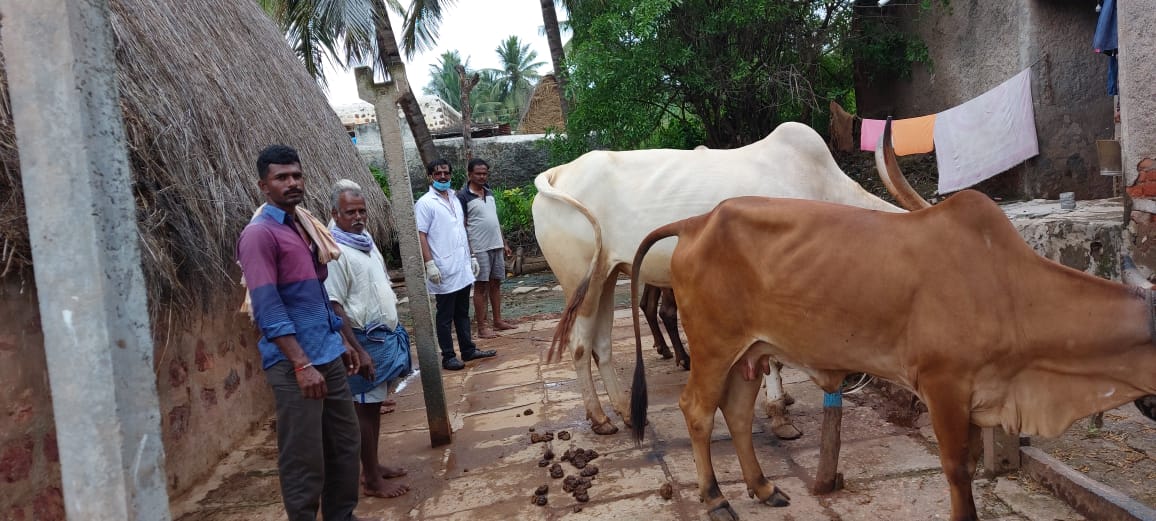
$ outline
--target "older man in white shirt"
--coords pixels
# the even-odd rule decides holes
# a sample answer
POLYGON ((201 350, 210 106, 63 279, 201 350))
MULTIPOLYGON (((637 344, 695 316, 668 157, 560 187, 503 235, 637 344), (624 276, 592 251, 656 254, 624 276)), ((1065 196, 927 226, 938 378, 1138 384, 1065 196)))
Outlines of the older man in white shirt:
POLYGON ((404 468, 381 465, 378 453, 382 404, 387 398, 390 385, 411 371, 409 336, 398 320, 397 298, 392 289, 384 261, 371 236, 366 230, 367 211, 363 194, 357 184, 348 180, 340 180, 333 190, 330 231, 341 250, 341 255, 329 264, 325 285, 333 310, 343 321, 343 334, 348 342, 371 359, 361 361, 369 370, 349 377, 349 385, 354 400, 360 428, 363 493, 370 496, 389 498, 401 496, 409 491, 408 485, 386 480, 407 475, 404 468))

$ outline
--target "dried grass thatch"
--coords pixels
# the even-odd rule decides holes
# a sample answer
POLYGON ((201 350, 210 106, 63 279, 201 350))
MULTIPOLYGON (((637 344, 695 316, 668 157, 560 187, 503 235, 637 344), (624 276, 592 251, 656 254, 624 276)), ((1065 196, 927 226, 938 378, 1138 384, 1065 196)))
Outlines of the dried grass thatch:
MULTIPOLYGON (((263 198, 256 186, 255 157, 266 144, 283 143, 298 149, 308 180, 306 207, 321 215, 328 215, 330 186, 338 178, 351 178, 366 188, 367 205, 377 209, 375 234, 381 244, 388 244, 389 220, 388 203, 352 145, 345 130, 316 83, 309 77, 274 25, 253 1, 170 0, 111 0, 118 76, 137 209, 143 265, 152 304, 195 302, 207 307, 217 297, 238 295, 234 251, 237 236, 263 198)), ((13 129, 5 88, 0 112, 0 240, 9 278, 31 264, 13 129)))
POLYGON ((558 84, 556 78, 553 74, 547 74, 539 80, 532 95, 522 113, 523 115, 519 124, 519 134, 531 134, 544 133, 548 130, 564 131, 565 127, 565 121, 562 114, 560 100, 558 94, 558 84))

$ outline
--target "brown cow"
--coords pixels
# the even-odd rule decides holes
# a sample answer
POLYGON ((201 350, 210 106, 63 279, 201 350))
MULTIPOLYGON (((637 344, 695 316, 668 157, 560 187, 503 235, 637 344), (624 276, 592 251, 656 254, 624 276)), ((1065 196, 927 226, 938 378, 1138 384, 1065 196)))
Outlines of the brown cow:
MULTIPOLYGON (((786 505, 789 498, 763 476, 752 445, 751 426, 758 381, 769 356, 802 369, 826 392, 836 392, 847 373, 866 372, 906 386, 928 405, 951 495, 953 521, 977 520, 971 486, 978 451, 979 427, 1002 426, 1006 431, 1056 436, 1077 419, 1156 392, 1156 352, 1152 293, 1094 277, 1040 257, 1021 238, 998 207, 979 192, 965 191, 934 207, 904 215, 813 201, 745 197, 726 200, 709 213, 660 227, 642 240, 634 261, 635 273, 650 247, 665 237, 679 237, 671 258, 671 283, 679 298, 684 331, 694 348, 694 363, 680 401, 692 442, 701 495, 715 521, 738 518, 718 489, 708 447, 716 409, 722 408, 750 492, 768 505, 786 505)), ((641 440, 646 411, 645 373, 639 344, 631 410, 635 438, 641 440)))

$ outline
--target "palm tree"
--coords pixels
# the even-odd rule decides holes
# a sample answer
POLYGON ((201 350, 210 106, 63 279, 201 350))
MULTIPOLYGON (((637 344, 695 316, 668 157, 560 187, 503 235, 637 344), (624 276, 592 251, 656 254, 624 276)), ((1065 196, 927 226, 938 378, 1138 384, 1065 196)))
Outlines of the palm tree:
MULTIPOLYGON (((555 0, 540 0, 544 25, 554 69, 554 74, 558 84, 558 89, 563 122, 568 117, 568 104, 565 93, 568 82, 568 77, 565 65, 564 53, 555 6, 555 0)), ((570 2, 562 2, 566 5, 570 2)))
POLYGON ((437 96, 452 106, 457 110, 461 111, 460 101, 461 87, 456 67, 460 64, 469 71, 469 62, 468 58, 463 62, 457 50, 443 52, 438 63, 429 65, 430 81, 423 89, 424 94, 437 96))
POLYGON ((513 107, 512 119, 516 120, 516 112, 522 108, 532 93, 534 84, 541 76, 536 69, 545 63, 537 60, 537 53, 531 49, 530 44, 522 44, 517 35, 511 35, 495 49, 499 57, 501 68, 496 70, 497 80, 494 86, 497 96, 497 100, 513 107))
POLYGON ((376 68, 387 73, 398 89, 398 103, 408 122, 423 163, 428 164, 439 157, 417 100, 410 87, 395 34, 388 16, 388 8, 404 16, 407 57, 416 50, 432 46, 441 18, 443 6, 451 4, 455 0, 413 0, 408 11, 403 8, 398 0, 257 0, 261 6, 281 27, 291 45, 314 77, 324 81, 318 65, 323 54, 327 54, 342 68, 351 63, 364 63, 372 61, 376 68), (338 52, 337 42, 342 42, 342 52, 338 52))

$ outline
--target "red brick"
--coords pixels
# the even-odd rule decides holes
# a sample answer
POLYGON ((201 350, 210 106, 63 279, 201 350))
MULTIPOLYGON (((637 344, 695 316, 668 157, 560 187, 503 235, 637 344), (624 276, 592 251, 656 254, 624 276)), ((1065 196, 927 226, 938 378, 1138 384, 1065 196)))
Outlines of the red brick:
POLYGON ((29 476, 33 461, 34 440, 27 436, 22 439, 13 440, 6 444, 0 455, 0 476, 6 482, 10 483, 23 480, 29 476))
POLYGON ((230 398, 237 390, 240 386, 241 381, 236 369, 231 369, 227 377, 225 378, 224 383, 225 395, 226 399, 230 398))
POLYGON ((195 353, 195 361, 198 372, 204 372, 210 369, 214 366, 214 358, 212 354, 208 352, 203 340, 198 340, 195 353))
POLYGON ((33 502, 34 519, 38 521, 65 521, 66 517, 61 490, 58 487, 52 486, 47 488, 37 495, 33 502))
POLYGON ((214 388, 205 388, 201 390, 201 398, 202 402, 209 406, 215 406, 217 402, 216 392, 214 388))
POLYGON ((53 431, 45 435, 43 439, 43 449, 46 460, 50 463, 59 463, 59 455, 57 439, 55 432, 53 431))
POLYGON ((1138 176, 1137 183, 1142 183, 1147 182, 1156 181, 1156 168, 1151 170, 1144 170, 1140 171, 1138 176))
POLYGON ((190 407, 187 405, 172 407, 168 415, 169 431, 175 440, 181 439, 188 429, 190 413, 190 407))
POLYGON ((20 506, 16 506, 9 509, 4 515, 2 519, 5 521, 26 521, 27 519, 24 507, 20 506))
POLYGON ((169 369, 170 381, 173 388, 178 388, 184 385, 187 380, 188 374, 188 370, 187 365, 183 359, 179 357, 172 359, 169 369))

